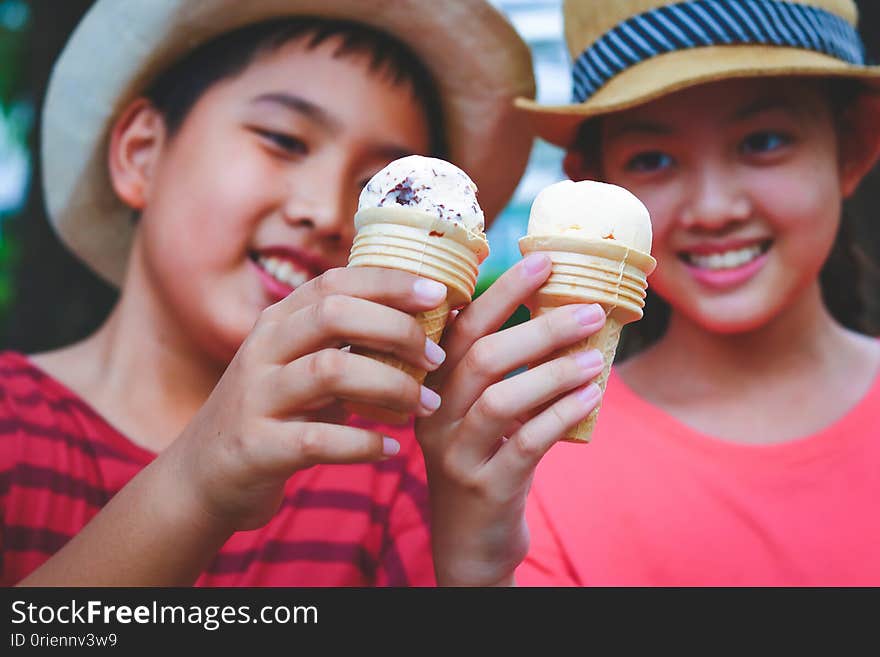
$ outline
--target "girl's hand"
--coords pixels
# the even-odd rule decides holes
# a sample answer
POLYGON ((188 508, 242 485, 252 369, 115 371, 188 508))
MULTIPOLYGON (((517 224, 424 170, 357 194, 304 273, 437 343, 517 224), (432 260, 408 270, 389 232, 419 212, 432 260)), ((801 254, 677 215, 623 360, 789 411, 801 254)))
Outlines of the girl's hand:
POLYGON ((343 417, 342 401, 355 402, 425 416, 433 412, 441 402, 437 395, 397 369, 340 348, 353 344, 391 353, 412 364, 432 372, 444 358, 443 351, 428 339, 411 314, 437 307, 446 294, 445 286, 399 271, 376 268, 340 269, 329 271, 293 292, 288 297, 264 311, 202 409, 172 447, 179 457, 180 476, 193 483, 196 500, 209 517, 234 530, 256 528, 272 518, 282 498, 285 482, 293 473, 319 463, 350 463, 382 460, 398 452, 399 444, 377 432, 328 422, 326 417, 343 417))
POLYGON ((506 379, 509 372, 533 363, 600 330, 606 317, 599 305, 567 305, 518 326, 494 333, 520 304, 524 303, 550 275, 550 261, 539 254, 528 257, 503 275, 498 281, 452 321, 442 343, 448 355, 444 367, 429 377, 429 382, 443 397, 443 405, 433 416, 416 420, 416 433, 425 455, 432 507, 432 541, 439 585, 483 585, 512 584, 514 570, 527 553, 529 538, 524 516, 526 498, 536 465, 544 454, 571 427, 590 413, 599 400, 598 386, 589 382, 604 369, 601 354, 595 350, 558 358, 506 379))

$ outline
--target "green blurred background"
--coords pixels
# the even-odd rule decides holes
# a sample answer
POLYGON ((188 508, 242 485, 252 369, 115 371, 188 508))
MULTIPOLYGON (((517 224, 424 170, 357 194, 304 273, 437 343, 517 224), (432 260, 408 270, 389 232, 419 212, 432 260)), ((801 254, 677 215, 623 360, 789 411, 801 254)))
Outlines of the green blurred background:
MULTIPOLYGON (((85 337, 102 322, 117 297, 115 291, 99 280, 62 248, 47 222, 40 188, 40 164, 38 152, 39 112, 51 66, 73 28, 94 0, 0 0, 0 347, 32 352, 54 348, 85 337)), ((543 102, 568 102, 568 60, 562 42, 560 0, 492 0, 512 21, 532 47, 538 80, 538 98, 543 102)), ((529 168, 513 200, 489 231, 492 254, 484 265, 477 291, 481 291, 520 257, 515 240, 524 233, 530 201, 542 186, 563 179, 560 150, 539 141, 534 148, 529 168)), ((880 198, 880 170, 873 171, 848 209, 857 215, 861 242, 875 262, 880 261, 880 227, 877 209, 880 198)), ((862 32, 872 61, 877 62, 880 51, 880 1, 860 0, 862 32)), ((871 296, 872 323, 880 326, 880 292, 871 296)), ((527 316, 522 308, 512 320, 517 322, 527 316)), ((879 290, 876 270, 872 290, 879 290)))

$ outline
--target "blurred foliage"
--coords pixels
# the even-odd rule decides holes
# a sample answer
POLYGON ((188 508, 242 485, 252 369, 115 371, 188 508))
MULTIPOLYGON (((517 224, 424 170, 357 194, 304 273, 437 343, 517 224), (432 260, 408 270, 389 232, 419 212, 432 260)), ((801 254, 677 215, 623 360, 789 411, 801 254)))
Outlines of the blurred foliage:
POLYGON ((5 274, 9 271, 18 260, 18 247, 15 242, 5 239, 0 239, 0 272, 4 273, 0 277, 0 314, 10 305, 13 299, 13 288, 11 276, 5 274))
POLYGON ((17 262, 18 249, 15 242, 3 230, 5 221, 20 210, 29 178, 28 132, 31 124, 31 105, 28 99, 22 97, 23 55, 31 14, 29 5, 22 0, 1 0, 0 5, 0 174, 0 228, 0 321, 9 312, 14 298, 13 272, 17 262))
POLYGON ((0 99, 7 105, 19 91, 23 74, 22 57, 31 15, 29 4, 22 0, 1 0, 0 5, 0 99))
MULTIPOLYGON (((32 161, 32 183, 28 189, 24 208, 2 223, 3 242, 10 242, 17 248, 0 265, 0 276, 10 271, 14 298, 6 313, 0 313, 0 349, 13 349, 26 353, 44 351, 72 343, 90 334, 103 322, 117 297, 116 292, 100 280, 62 245, 46 217, 40 180, 42 166, 39 147, 40 111, 53 65, 75 26, 92 4, 94 0, 26 0, 30 13, 28 24, 16 39, 21 48, 18 59, 3 57, 0 66, 8 64, 12 69, 8 77, 13 96, 31 102, 36 111, 32 112, 33 124, 26 138, 32 161)), ((0 0, 0 8, 10 1, 0 0)))

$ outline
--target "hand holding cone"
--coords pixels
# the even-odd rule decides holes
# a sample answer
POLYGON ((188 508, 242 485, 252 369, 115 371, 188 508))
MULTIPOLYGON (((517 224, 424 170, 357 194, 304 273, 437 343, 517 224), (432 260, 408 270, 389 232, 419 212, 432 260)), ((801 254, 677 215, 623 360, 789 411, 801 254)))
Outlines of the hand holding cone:
MULTIPOLYGON (((533 311, 535 317, 559 306, 574 303, 600 303, 608 317, 603 329, 583 342, 551 356, 555 358, 564 354, 598 348, 605 358, 605 369, 595 383, 604 391, 623 325, 641 318, 647 286, 647 277, 657 264, 649 254, 651 245, 651 226, 648 211, 636 197, 620 187, 591 181, 564 181, 545 188, 534 201, 529 222, 528 235, 519 241, 522 255, 543 251, 552 261, 552 274, 536 295, 533 311)), ((598 406, 590 415, 570 431, 566 439, 573 442, 588 442, 593 431, 599 410, 598 406)))

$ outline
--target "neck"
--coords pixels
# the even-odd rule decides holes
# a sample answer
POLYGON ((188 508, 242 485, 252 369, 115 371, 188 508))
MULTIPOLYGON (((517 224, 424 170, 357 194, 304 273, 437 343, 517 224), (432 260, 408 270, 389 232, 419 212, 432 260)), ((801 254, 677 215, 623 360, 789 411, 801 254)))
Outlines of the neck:
POLYGON ((203 404, 221 376, 227 363, 218 361, 206 353, 201 345, 188 335, 149 279, 149 273, 138 258, 139 249, 135 247, 120 299, 109 318, 95 334, 75 347, 75 369, 69 368, 78 383, 73 386, 112 423, 135 442, 154 451, 160 451, 174 440, 203 404))
POLYGON ((803 293, 793 304, 771 321, 752 331, 728 335, 708 331, 681 314, 673 311, 668 329, 663 338, 645 354, 645 364, 661 363, 666 378, 675 376, 676 386, 668 386, 671 395, 692 396, 704 390, 737 392, 746 384, 756 381, 766 384, 776 380, 783 381, 795 373, 802 377, 805 371, 819 373, 847 359, 840 357, 853 351, 852 334, 836 323, 822 302, 820 289, 817 282, 803 293))

